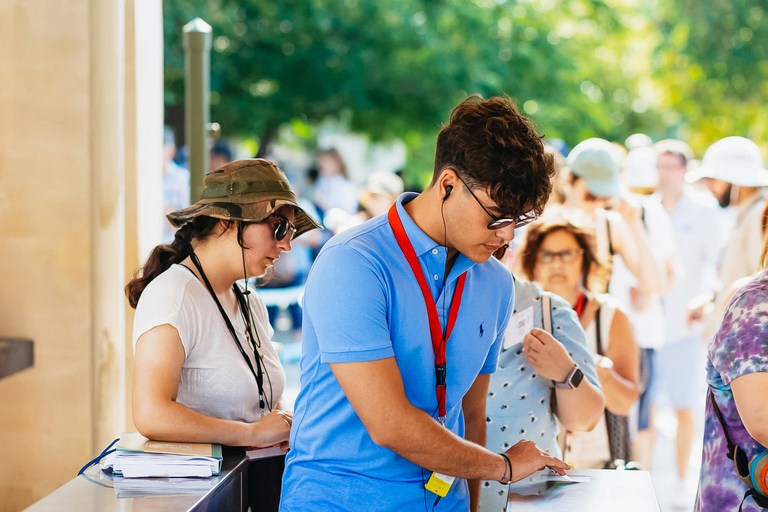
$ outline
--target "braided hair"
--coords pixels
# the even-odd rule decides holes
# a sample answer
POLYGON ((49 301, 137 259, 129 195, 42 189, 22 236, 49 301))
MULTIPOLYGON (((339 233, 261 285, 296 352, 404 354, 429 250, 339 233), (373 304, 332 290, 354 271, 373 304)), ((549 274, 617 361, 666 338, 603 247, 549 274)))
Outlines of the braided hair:
POLYGON ((199 216, 184 224, 175 234, 174 241, 170 244, 162 244, 155 247, 150 254, 145 265, 138 268, 133 278, 126 286, 125 291, 131 307, 135 309, 141 295, 150 282, 174 264, 180 263, 193 252, 193 241, 203 240, 213 232, 220 220, 215 218, 204 216, 199 216))

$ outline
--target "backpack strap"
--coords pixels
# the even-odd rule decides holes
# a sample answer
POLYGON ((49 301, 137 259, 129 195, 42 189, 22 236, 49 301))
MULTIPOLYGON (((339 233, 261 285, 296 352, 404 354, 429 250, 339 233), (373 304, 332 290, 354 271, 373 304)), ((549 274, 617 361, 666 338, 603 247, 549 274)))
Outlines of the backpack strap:
POLYGON ((552 318, 551 305, 551 297, 547 292, 543 293, 541 298, 543 327, 548 333, 553 334, 552 318))

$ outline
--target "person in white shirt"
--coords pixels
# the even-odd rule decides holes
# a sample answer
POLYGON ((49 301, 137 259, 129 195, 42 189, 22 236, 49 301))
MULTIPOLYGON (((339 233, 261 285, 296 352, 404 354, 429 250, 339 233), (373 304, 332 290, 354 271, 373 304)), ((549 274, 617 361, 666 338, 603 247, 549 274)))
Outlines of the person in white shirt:
POLYGON ((677 473, 681 490, 685 478, 695 430, 694 407, 701 391, 695 384, 704 380, 704 353, 703 324, 700 318, 692 322, 688 320, 688 304, 702 293, 712 289, 715 283, 717 258, 720 251, 720 241, 717 235, 718 215, 718 206, 712 198, 692 190, 686 183, 687 163, 693 159, 693 152, 687 144, 678 140, 665 140, 656 144, 655 149, 658 155, 657 166, 659 178, 658 193, 654 198, 659 201, 670 216, 682 264, 679 282, 664 298, 664 308, 666 323, 665 345, 660 355, 660 366, 663 374, 664 390, 668 394, 678 422, 676 441, 677 449, 677 473))
MULTIPOLYGON (((719 283, 714 296, 714 312, 707 320, 706 335, 713 334, 734 284, 738 279, 750 276, 759 270, 758 264, 762 251, 766 230, 765 210, 768 196, 768 171, 764 167, 762 156, 759 147, 751 140, 741 137, 727 137, 712 144, 706 151, 699 169, 686 174, 686 180, 691 183, 704 179, 714 182, 710 189, 720 190, 719 202, 727 204, 734 210, 734 222, 718 266, 719 283)), ((705 305, 690 313, 694 316, 702 316, 705 305)))
POLYGON ((354 183, 349 179, 346 166, 338 150, 334 149, 327 149, 320 152, 317 160, 318 178, 315 186, 313 202, 324 213, 334 208, 339 208, 351 216, 357 213, 358 203, 358 191, 354 183))
POLYGON ((642 210, 641 220, 657 263, 662 270, 663 286, 657 293, 647 294, 641 291, 638 281, 629 270, 620 256, 614 256, 613 271, 609 285, 609 292, 623 304, 632 324, 637 344, 641 350, 641 395, 631 414, 633 428, 636 424, 637 432, 635 439, 634 454, 641 467, 647 469, 651 468, 653 410, 659 381, 658 356, 665 340, 665 319, 662 304, 663 295, 673 286, 679 272, 675 237, 669 217, 659 202, 639 193, 630 193, 635 190, 647 193, 656 188, 658 180, 656 169, 657 154, 651 147, 637 147, 628 153, 625 163, 625 179, 629 190, 622 190, 622 196, 629 202, 639 205, 642 210))
MULTIPOLYGON (((273 332, 267 320, 267 309, 254 291, 236 281, 264 275, 282 253, 290 251, 292 238, 319 226, 300 208, 283 172, 265 159, 235 161, 205 175, 202 199, 192 206, 169 213, 167 217, 177 229, 173 243, 158 245, 125 289, 131 306, 136 308, 133 333, 135 357, 132 396, 134 425, 143 436, 163 441, 217 443, 235 446, 287 446, 293 415, 282 407, 281 399, 286 377, 271 339, 273 332)), ((255 510, 278 510, 284 457, 252 461, 249 467, 250 506, 255 510)))
MULTIPOLYGON (((190 173, 188 169, 177 164, 174 160, 177 150, 175 136, 171 128, 166 126, 164 130, 164 155, 163 186, 163 200, 164 216, 176 210, 189 206, 190 202, 190 173)), ((169 244, 173 241, 176 228, 166 219, 163 224, 163 242, 169 244)))

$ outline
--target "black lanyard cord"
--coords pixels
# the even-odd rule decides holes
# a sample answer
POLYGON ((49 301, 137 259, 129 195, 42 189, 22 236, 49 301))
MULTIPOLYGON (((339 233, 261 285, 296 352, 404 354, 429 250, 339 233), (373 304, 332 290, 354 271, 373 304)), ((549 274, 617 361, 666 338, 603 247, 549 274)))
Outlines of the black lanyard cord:
MULTIPOLYGON (((265 409, 265 404, 270 412, 272 409, 272 403, 265 403, 265 396, 263 386, 264 376, 261 361, 261 357, 255 343, 251 342, 251 347, 254 352, 257 365, 257 370, 254 369, 250 359, 245 352, 237 336, 235 329, 217 297, 205 273, 199 260, 194 251, 190 255, 191 260, 199 272, 202 279, 218 308, 240 352, 247 364, 257 383, 259 395, 259 403, 261 410, 265 409)), ((242 293, 239 289, 236 284, 233 284, 233 290, 237 298, 238 305, 241 309, 248 306, 243 304, 244 300, 242 293)), ((246 325, 249 334, 253 339, 253 330, 250 319, 250 315, 244 314, 246 325)))

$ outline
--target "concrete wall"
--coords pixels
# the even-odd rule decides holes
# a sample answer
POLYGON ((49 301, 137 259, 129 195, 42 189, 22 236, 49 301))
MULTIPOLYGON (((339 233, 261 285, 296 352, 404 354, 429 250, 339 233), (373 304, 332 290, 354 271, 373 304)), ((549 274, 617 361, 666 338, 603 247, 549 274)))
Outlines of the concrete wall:
POLYGON ((161 205, 146 201, 157 193, 141 194, 143 175, 152 189, 160 182, 162 163, 162 33, 160 0, 0 0, 0 336, 31 338, 35 344, 35 366, 0 381, 0 510, 20 511, 74 477, 79 467, 96 455, 106 441, 130 428, 130 343, 126 341, 132 319, 121 289, 127 276, 137 266, 143 246, 159 238, 161 205), (138 45, 136 34, 140 29, 148 39, 138 45))

